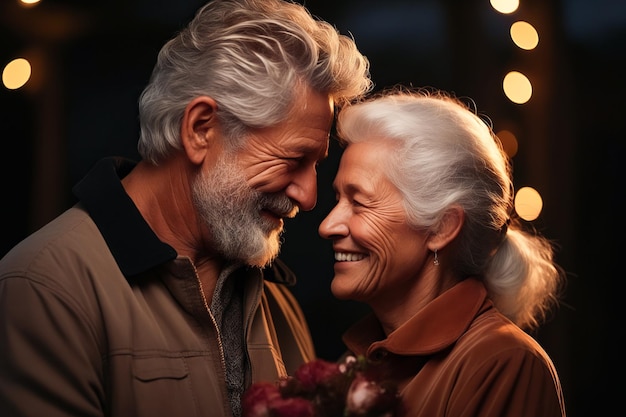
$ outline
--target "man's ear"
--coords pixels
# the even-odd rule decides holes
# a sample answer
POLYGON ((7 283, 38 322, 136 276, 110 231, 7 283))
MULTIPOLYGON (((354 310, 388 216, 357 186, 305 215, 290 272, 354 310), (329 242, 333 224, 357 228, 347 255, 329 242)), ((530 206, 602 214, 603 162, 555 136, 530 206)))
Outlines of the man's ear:
POLYGON ((448 208, 441 221, 438 230, 431 235, 428 241, 428 246, 431 251, 440 250, 446 246, 459 235, 465 219, 465 214, 461 207, 457 206, 452 206, 448 208))
POLYGON ((216 115, 217 107, 217 103, 211 98, 206 96, 202 96, 194 99, 186 106, 181 123, 181 129, 180 133, 182 146, 189 160, 193 163, 198 165, 202 164, 212 146, 213 146, 216 139, 217 125, 217 119, 216 115))

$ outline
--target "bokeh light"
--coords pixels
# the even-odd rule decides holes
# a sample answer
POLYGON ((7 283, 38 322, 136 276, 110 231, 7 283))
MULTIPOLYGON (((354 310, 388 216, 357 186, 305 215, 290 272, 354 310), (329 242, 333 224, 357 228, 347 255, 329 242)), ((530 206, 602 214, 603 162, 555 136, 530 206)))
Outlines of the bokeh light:
POLYGON ((541 196, 533 187, 522 187, 517 191, 514 204, 515 206, 515 210, 519 217, 527 221, 532 221, 536 219, 542 211, 543 203, 541 196))
POLYGON ((538 45, 539 39, 538 33, 534 27, 530 23, 523 21, 517 21, 511 25, 510 32, 511 38, 516 45, 522 49, 528 50, 532 50, 538 45))
POLYGON ((519 0, 490 0, 492 7, 497 11, 504 14, 509 14, 517 10, 519 4, 519 0))
POLYGON ((532 85, 525 75, 517 71, 510 71, 505 77, 503 81, 503 89, 506 96, 513 102, 519 104, 523 104, 530 100, 532 93, 532 85))
POLYGON ((497 131, 496 135, 499 139, 506 154, 512 159, 517 153, 518 147, 518 141, 516 137, 513 133, 508 130, 502 130, 498 132, 497 131))
POLYGON ((18 89, 27 83, 31 75, 31 65, 25 58, 17 58, 7 64, 2 73, 2 81, 5 87, 9 89, 18 89))

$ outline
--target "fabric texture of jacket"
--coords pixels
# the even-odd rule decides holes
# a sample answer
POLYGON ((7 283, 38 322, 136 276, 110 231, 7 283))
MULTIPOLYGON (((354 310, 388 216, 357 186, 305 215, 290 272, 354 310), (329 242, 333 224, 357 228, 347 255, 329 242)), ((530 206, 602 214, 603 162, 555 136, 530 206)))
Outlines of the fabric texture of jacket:
POLYGON ((373 314, 354 324, 344 335, 344 343, 353 354, 362 355, 381 365, 399 385, 405 416, 417 417, 565 417, 565 411, 561 385, 553 363, 542 347, 531 337, 497 311, 489 299, 482 283, 474 279, 466 279, 436 298, 386 338, 379 323, 373 314))
MULTIPOLYGON (((74 190, 80 202, 16 246, 0 262, 0 415, 4 417, 118 416, 141 417, 225 417, 232 415, 225 384, 225 368, 222 335, 202 295, 199 278, 192 262, 156 237, 123 189, 120 180, 134 165, 126 161, 107 159, 99 163, 74 190)), ((271 381, 294 371, 301 363, 313 359, 314 352, 309 330, 299 305, 284 284, 294 280, 291 272, 278 260, 271 269, 241 268, 235 272, 245 288, 243 302, 243 336, 246 342, 249 368, 246 373, 246 383, 262 380, 271 381)))

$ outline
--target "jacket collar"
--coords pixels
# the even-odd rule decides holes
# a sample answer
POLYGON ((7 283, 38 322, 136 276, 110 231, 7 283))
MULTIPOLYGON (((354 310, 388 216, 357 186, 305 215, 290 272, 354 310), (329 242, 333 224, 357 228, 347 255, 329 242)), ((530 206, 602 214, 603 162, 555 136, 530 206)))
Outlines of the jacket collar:
POLYGON ((169 245, 159 240, 142 216, 130 197, 126 193, 121 183, 121 179, 133 169, 136 163, 125 158, 106 158, 99 161, 83 179, 73 188, 73 192, 94 221, 104 238, 121 271, 127 278, 143 272, 163 263, 176 258, 177 252, 169 245))
POLYGON ((468 278, 448 290, 436 298, 405 323, 385 338, 381 325, 374 315, 370 315, 358 322, 345 333, 343 339, 347 347, 354 353, 368 356, 377 350, 382 349, 400 355, 428 355, 446 348, 454 343, 469 327, 475 318, 482 310, 491 306, 486 298, 487 292, 482 283, 478 279, 468 278))

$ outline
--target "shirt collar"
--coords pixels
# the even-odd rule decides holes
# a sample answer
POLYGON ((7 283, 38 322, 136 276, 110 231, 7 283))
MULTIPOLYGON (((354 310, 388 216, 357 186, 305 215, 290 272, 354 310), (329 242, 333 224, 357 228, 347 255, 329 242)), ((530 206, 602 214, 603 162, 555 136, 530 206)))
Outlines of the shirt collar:
POLYGON ((488 308, 491 304, 485 305, 487 292, 482 283, 478 279, 468 278, 459 283, 436 298, 386 338, 378 321, 373 315, 369 315, 353 326, 344 334, 343 340, 347 347, 356 354, 369 354, 378 349, 384 349, 390 352, 401 355, 427 355, 441 350, 451 345, 468 329, 475 318, 484 308, 488 308))
MULTIPOLYGON (((128 159, 117 157, 101 159, 84 178, 73 188, 73 192, 90 215, 103 236, 121 271, 128 278, 178 257, 175 249, 160 240, 144 219, 132 200, 125 191, 120 180, 133 169, 136 163, 128 159)), ((275 259, 271 266, 263 269, 263 279, 292 287, 296 282, 296 277, 292 270, 279 259, 275 259)))
POLYGON ((92 218, 105 240, 121 271, 127 278, 136 275, 175 258, 178 254, 171 246, 159 240, 142 216, 132 200, 125 191, 120 180, 133 169, 136 163, 124 158, 105 158, 97 163, 92 169, 73 189, 74 194, 92 218))

